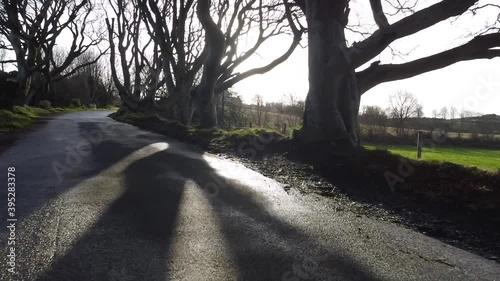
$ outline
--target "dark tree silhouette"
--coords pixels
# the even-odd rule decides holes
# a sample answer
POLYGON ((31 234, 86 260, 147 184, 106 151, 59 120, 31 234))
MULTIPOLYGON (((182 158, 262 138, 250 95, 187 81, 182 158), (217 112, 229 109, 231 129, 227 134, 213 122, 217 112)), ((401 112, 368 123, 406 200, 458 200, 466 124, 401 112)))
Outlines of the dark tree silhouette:
POLYGON ((14 51, 16 59, 18 87, 16 97, 16 104, 31 104, 47 92, 51 81, 63 78, 73 74, 79 68, 96 62, 104 52, 100 52, 96 60, 84 65, 73 65, 74 60, 92 48, 98 46, 103 37, 95 23, 90 16, 94 10, 93 2, 85 0, 80 1, 76 0, 45 1, 33 0, 23 0, 15 1, 3 0, 0 9, 0 34, 6 37, 9 42, 10 48, 14 51), (70 35, 71 47, 62 60, 55 60, 53 50, 63 31, 70 35))
POLYGON ((224 51, 226 46, 223 33, 211 17, 210 12, 211 0, 198 0, 197 12, 198 18, 202 25, 205 32, 205 36, 207 55, 204 62, 203 73, 200 84, 197 90, 198 99, 199 101, 198 106, 199 112, 202 117, 200 120, 200 126, 203 128, 209 128, 217 126, 217 118, 215 96, 215 88, 220 70, 220 63, 224 55, 224 51))
MULTIPOLYGON (((300 43, 304 30, 297 21, 299 17, 297 9, 288 4, 287 0, 241 0, 237 1, 219 0, 216 11, 218 11, 216 15, 210 15, 209 9, 205 9, 205 14, 198 13, 200 22, 202 22, 206 32, 206 37, 208 56, 205 60, 205 68, 210 67, 204 73, 201 83, 196 91, 200 107, 200 115, 203 127, 213 127, 217 125, 215 101, 217 94, 228 89, 237 83, 252 76, 268 72, 286 60, 293 52, 300 43), (254 56, 257 52, 269 39, 289 33, 293 36, 289 48, 277 58, 263 66, 236 73, 237 67, 250 58, 254 56), (238 44, 244 41, 250 46, 245 48, 238 44), (257 38, 252 42, 251 37, 257 38), (219 20, 213 20, 217 16, 219 20), (224 51, 221 56, 220 50, 224 51)), ((209 3, 199 1, 198 6, 203 3, 205 5, 209 3)))
POLYGON ((159 81, 162 67, 162 60, 157 46, 153 44, 153 38, 149 37, 143 42, 140 37, 141 31, 145 30, 141 18, 141 14, 136 1, 118 0, 115 1, 111 0, 110 3, 113 8, 114 17, 112 19, 106 18, 110 47, 110 62, 112 77, 124 107, 129 110, 146 112, 153 109, 156 92, 163 82, 159 81), (116 52, 118 49, 118 54, 119 68, 116 66, 117 56, 116 52), (151 51, 152 55, 147 55, 147 50, 151 51), (115 39, 118 45, 116 47, 115 39))
POLYGON ((205 49, 203 30, 196 18, 195 4, 195 0, 163 0, 159 1, 151 0, 138 0, 138 5, 150 36, 158 47, 163 60, 163 73, 169 98, 172 104, 171 109, 171 118, 175 119, 184 124, 190 124, 193 109, 193 102, 192 91, 200 72, 207 53, 205 49))
MULTIPOLYGON (((500 42, 500 33, 498 33, 498 24, 479 31, 473 39, 462 45, 427 57, 401 64, 383 64, 377 61, 363 71, 356 71, 390 46, 394 41, 417 33, 447 19, 480 9, 492 9, 500 7, 494 4, 482 4, 477 0, 443 0, 392 23, 385 16, 381 0, 371 0, 370 3, 378 29, 365 39, 348 46, 346 39, 350 11, 350 0, 333 1, 327 0, 295 0, 295 3, 305 11, 309 34, 309 78, 310 87, 306 102, 304 117, 304 126, 296 136, 306 142, 336 142, 357 146, 359 142, 358 131, 358 115, 361 95, 373 87, 381 83, 408 78, 430 71, 445 67, 460 61, 479 59, 489 59, 500 56, 500 42)), ((399 1, 384 1, 388 5, 393 5, 392 9, 411 9, 399 1)))

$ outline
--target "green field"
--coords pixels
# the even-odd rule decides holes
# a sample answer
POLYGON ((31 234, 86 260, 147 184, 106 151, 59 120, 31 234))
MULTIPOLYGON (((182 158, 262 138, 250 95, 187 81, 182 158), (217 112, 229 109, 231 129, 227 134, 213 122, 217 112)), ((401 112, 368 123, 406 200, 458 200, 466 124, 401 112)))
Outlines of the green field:
MULTIPOLYGON (((469 148, 465 147, 461 147, 441 146, 437 145, 435 149, 423 147, 422 160, 429 161, 449 162, 466 166, 474 166, 485 170, 494 171, 500 170, 500 149, 469 148)), ((416 154, 416 145, 397 145, 375 144, 364 145, 364 147, 369 150, 378 149, 382 149, 390 151, 392 153, 413 159, 417 159, 416 154)))

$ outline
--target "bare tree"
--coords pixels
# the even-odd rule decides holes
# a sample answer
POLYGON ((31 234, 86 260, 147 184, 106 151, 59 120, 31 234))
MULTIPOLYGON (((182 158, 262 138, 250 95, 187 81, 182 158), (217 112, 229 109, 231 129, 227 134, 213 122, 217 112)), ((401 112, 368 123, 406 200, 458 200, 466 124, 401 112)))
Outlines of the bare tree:
POLYGON ((454 106, 450 106, 449 109, 450 125, 450 127, 452 130, 457 128, 454 128, 454 124, 456 120, 455 119, 457 116, 457 108, 454 106))
POLYGON ((262 95, 258 95, 258 94, 254 96, 254 105, 255 110, 252 110, 254 116, 254 120, 260 128, 261 125, 262 127, 263 116, 264 118, 265 106, 264 101, 262 95))
POLYGON ((390 96, 389 116, 397 121, 398 125, 397 130, 398 135, 403 136, 408 136, 408 130, 406 122, 409 118, 416 117, 418 113, 419 104, 416 98, 410 92, 399 91, 395 94, 390 96))
POLYGON ((75 59, 74 64, 77 65, 87 65, 84 67, 82 67, 75 72, 75 76, 76 75, 82 76, 87 85, 89 93, 89 103, 95 103, 99 88, 102 84, 101 79, 104 75, 102 67, 98 62, 92 64, 98 56, 95 52, 89 51, 75 59))
POLYGON ((420 119, 424 117, 423 107, 422 105, 418 105, 417 108, 416 112, 416 116, 419 120, 420 119))
POLYGON ((95 21, 91 19, 95 8, 92 1, 80 0, 43 1, 35 0, 22 0, 16 1, 2 0, 3 4, 0 10, 0 33, 8 39, 10 48, 14 51, 18 73, 18 89, 16 97, 16 103, 21 104, 29 103, 34 100, 36 94, 43 96, 47 91, 51 81, 55 79, 61 79, 72 74, 77 69, 83 66, 76 66, 70 71, 66 71, 72 64, 75 59, 93 47, 97 47, 103 38, 95 21), (71 47, 63 60, 59 63, 54 60, 53 49, 64 31, 71 36, 71 47))
POLYGON ((197 96, 199 113, 204 116, 200 119, 205 127, 215 126, 217 122, 214 102, 218 93, 228 89, 238 82, 253 75, 265 73, 287 59, 299 43, 304 29, 292 23, 298 21, 296 16, 301 10, 286 4, 280 0, 243 0, 233 1, 225 0, 209 1, 179 0, 169 1, 137 0, 149 33, 159 47, 164 61, 163 68, 167 89, 175 111, 172 117, 186 124, 189 123, 192 115, 194 95, 197 96), (243 62, 255 55, 265 42, 274 37, 288 34, 293 33, 293 39, 288 49, 280 56, 266 65, 240 73, 234 72, 243 62), (257 39, 251 43, 252 38, 257 39))
POLYGON ((199 21, 197 20, 194 0, 162 0, 158 1, 150 0, 138 0, 140 11, 146 25, 148 33, 158 47, 162 57, 163 63, 163 74, 172 109, 171 117, 179 121, 184 124, 189 124, 193 113, 194 93, 197 91, 192 88, 199 82, 201 69, 207 53, 205 49, 205 40, 203 34, 203 29, 199 21))
POLYGON ((6 62, 7 52, 7 46, 6 48, 4 40, 0 39, 0 61, 1 71, 4 71, 4 65, 9 62, 7 60, 6 62))
POLYGON ((288 0, 239 0, 235 1, 223 0, 219 0, 219 17, 218 24, 225 36, 225 42, 227 47, 220 69, 219 77, 217 81, 217 91, 221 91, 229 88, 241 81, 252 76, 266 73, 270 71, 280 64, 287 60, 300 43, 305 30, 299 19, 303 16, 301 11, 288 3, 288 0), (258 52, 265 43, 278 37, 288 36, 292 37, 287 49, 276 58, 265 65, 241 72, 236 72, 236 70, 242 63, 250 58, 257 56, 258 52), (241 46, 244 41, 246 47, 241 46))
POLYGON ((218 20, 214 20, 217 15, 211 15, 209 9, 205 5, 209 6, 211 1, 198 1, 198 17, 205 30, 208 55, 203 68, 210 67, 210 71, 204 70, 202 81, 196 95, 200 101, 203 122, 202 127, 212 127, 217 124, 214 111, 215 107, 211 104, 215 100, 212 96, 251 76, 268 72, 288 58, 300 43, 304 30, 297 26, 295 12, 286 0, 241 0, 237 1, 219 0, 216 8, 218 20), (277 58, 266 65, 242 72, 235 72, 238 66, 256 54, 263 44, 270 39, 286 33, 287 29, 292 33, 293 38, 288 49, 277 58), (240 43, 244 40, 251 47, 242 48, 240 43), (252 37, 258 38, 253 42, 249 43, 252 37))
POLYGON ((298 98, 295 94, 291 93, 290 94, 284 95, 282 97, 283 114, 285 114, 287 122, 289 127, 296 127, 299 122, 300 118, 300 117, 303 113, 303 101, 298 98))
POLYGON ((122 105, 128 109, 134 111, 147 111, 152 109, 154 105, 156 91, 161 85, 160 78, 162 67, 162 60, 156 45, 152 46, 153 38, 151 37, 143 38, 139 35, 145 30, 137 0, 108 0, 113 12, 113 19, 106 18, 106 22, 110 47, 110 66, 113 80, 122 101, 122 105), (144 77, 144 69, 148 68, 146 77, 144 77), (146 51, 150 51, 152 55, 148 56, 146 51), (119 68, 115 65, 119 60, 119 68), (148 87, 144 86, 149 83, 148 87))
POLYGON ((199 0, 198 3, 197 12, 198 18, 202 25, 205 32, 207 55, 204 62, 203 73, 200 85, 197 90, 198 100, 198 107, 201 118, 200 125, 203 128, 209 128, 217 126, 217 118, 215 98, 215 88, 217 83, 218 75, 220 71, 220 63, 223 58, 226 45, 223 33, 213 19, 210 13, 211 0, 199 0))
POLYGON ((446 120, 448 116, 448 109, 447 107, 443 107, 442 109, 441 107, 440 114, 441 118, 446 120))
POLYGON ((449 110, 449 113, 450 119, 455 119, 457 116, 458 111, 456 107, 455 106, 451 106, 449 110))
POLYGON ((432 112, 432 114, 433 118, 437 118, 438 116, 438 112, 435 108, 432 112))
POLYGON ((496 21, 486 29, 478 30, 475 37, 465 44, 430 56, 400 64, 386 64, 376 61, 362 71, 355 71, 375 58, 395 41, 415 34, 436 24, 475 9, 496 9, 498 5, 479 5, 479 0, 442 0, 420 9, 409 9, 414 1, 404 1, 388 0, 382 6, 382 0, 369 0, 374 17, 374 21, 378 29, 360 41, 348 45, 345 31, 349 29, 350 0, 333 1, 329 0, 295 0, 295 3, 305 11, 308 27, 309 53, 309 91, 306 102, 303 129, 297 136, 306 142, 342 140, 351 145, 359 145, 357 118, 361 95, 380 83, 409 78, 430 71, 446 67, 460 61, 479 59, 489 59, 500 56, 500 34, 498 28, 500 24, 496 21), (402 18, 401 10, 410 11, 402 18), (387 7, 390 11, 383 11, 387 7))

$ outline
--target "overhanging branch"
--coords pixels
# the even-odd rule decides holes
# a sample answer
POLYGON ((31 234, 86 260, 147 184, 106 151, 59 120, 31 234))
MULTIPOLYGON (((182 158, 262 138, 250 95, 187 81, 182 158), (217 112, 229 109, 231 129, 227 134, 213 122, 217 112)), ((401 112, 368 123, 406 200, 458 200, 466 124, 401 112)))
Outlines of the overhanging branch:
POLYGON ((17 63, 17 60, 2 60, 4 61, 0 61, 0 64, 15 63, 17 63))
POLYGON ((57 73, 58 76, 55 77, 51 80, 54 81, 58 81, 70 76, 74 74, 79 70, 88 66, 96 64, 100 60, 103 55, 107 54, 107 53, 110 49, 110 47, 107 48, 107 49, 99 53, 99 55, 97 56, 92 60, 82 64, 78 65, 72 69, 72 70, 67 73, 63 74, 65 75, 59 75, 61 74, 57 73))
POLYGON ((300 38, 295 38, 291 45, 289 47, 287 51, 278 58, 271 62, 265 66, 249 70, 245 72, 236 74, 231 78, 216 87, 216 91, 222 91, 230 88, 237 83, 243 80, 252 76, 266 73, 270 71, 280 64, 287 60, 291 55, 299 44, 300 42, 300 38))
POLYGON ((360 93, 364 93, 373 87, 381 83, 409 78, 427 72, 443 68, 458 62, 477 59, 491 59, 496 57, 500 57, 500 50, 495 48, 500 47, 500 33, 491 34, 478 36, 467 43, 463 45, 437 54, 410 62, 402 64, 373 64, 368 69, 357 73, 360 93))
POLYGON ((393 42, 396 40, 416 33, 451 17, 460 15, 466 11, 479 0, 442 0, 442 1, 419 11, 397 22, 380 29, 375 32, 369 37, 362 41, 354 44, 349 50, 349 52, 353 68, 358 68, 379 54, 393 42))

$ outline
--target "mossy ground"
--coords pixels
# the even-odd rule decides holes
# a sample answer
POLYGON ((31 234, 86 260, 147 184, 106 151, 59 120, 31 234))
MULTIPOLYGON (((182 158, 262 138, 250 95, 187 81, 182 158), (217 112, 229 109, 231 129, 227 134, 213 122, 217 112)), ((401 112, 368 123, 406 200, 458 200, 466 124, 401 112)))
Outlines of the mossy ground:
POLYGON ((246 128, 227 131, 216 128, 212 129, 204 129, 190 126, 186 126, 178 122, 167 120, 155 114, 130 113, 124 114, 117 112, 109 116, 116 120, 127 123, 152 131, 168 136, 178 138, 182 140, 201 145, 203 147, 237 147, 240 143, 254 140, 269 139, 274 141, 286 139, 287 137, 274 130, 259 128, 246 128))
POLYGON ((64 108, 56 108, 44 109, 35 107, 21 106, 15 106, 13 110, 0 110, 0 133, 7 133, 11 132, 31 126, 37 119, 47 116, 51 114, 59 113, 74 112, 84 111, 107 110, 117 110, 113 107, 109 107, 97 109, 92 109, 84 107, 64 108))

